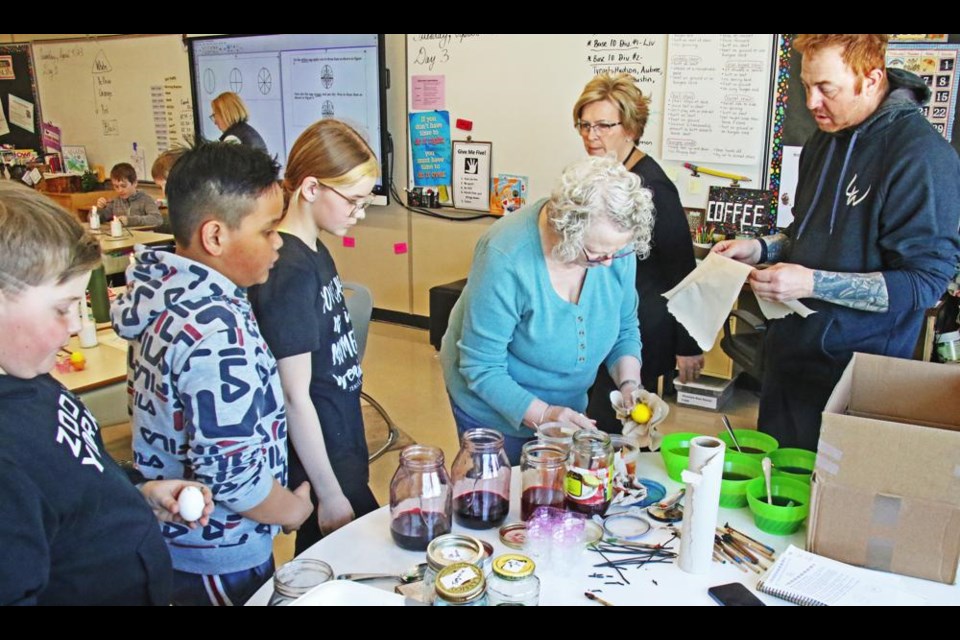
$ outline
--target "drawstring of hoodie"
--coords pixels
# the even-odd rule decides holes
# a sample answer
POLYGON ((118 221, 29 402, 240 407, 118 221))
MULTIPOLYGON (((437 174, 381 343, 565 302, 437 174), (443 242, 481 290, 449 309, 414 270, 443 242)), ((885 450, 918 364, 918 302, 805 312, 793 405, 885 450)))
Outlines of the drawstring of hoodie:
POLYGON ((815 209, 820 197, 827 173, 829 169, 836 146, 836 138, 831 138, 831 140, 826 159, 822 165, 821 173, 817 185, 813 199, 806 212, 808 212, 798 230, 796 238, 799 239, 802 235, 812 217, 812 213, 815 209))
MULTIPOLYGON (((853 133, 846 151, 837 183, 836 191, 831 211, 829 230, 830 236, 833 233, 838 205, 841 194, 846 171, 859 134, 859 130, 853 133)), ((797 237, 799 239, 812 217, 821 194, 822 189, 837 143, 837 138, 832 138, 827 157, 822 169, 813 201, 807 210, 808 214, 798 230, 797 237)))

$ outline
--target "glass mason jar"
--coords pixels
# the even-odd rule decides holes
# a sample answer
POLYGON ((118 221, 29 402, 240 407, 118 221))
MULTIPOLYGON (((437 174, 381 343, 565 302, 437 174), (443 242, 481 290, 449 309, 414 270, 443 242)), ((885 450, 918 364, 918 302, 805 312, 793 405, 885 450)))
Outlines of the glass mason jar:
POLYGON ((471 535, 457 534, 447 534, 438 537, 429 543, 427 551, 427 568, 424 574, 423 585, 423 602, 433 603, 435 598, 435 581, 438 574, 443 568, 456 563, 468 563, 479 567, 483 573, 482 566, 487 554, 483 542, 471 535))
POLYGON ((580 428, 572 423, 564 422, 546 422, 537 427, 537 438, 541 442, 558 446, 565 451, 569 451, 572 446, 573 436, 580 428))
POLYGON ((565 503, 564 484, 569 453, 558 446, 531 440, 523 445, 520 462, 521 474, 521 520, 527 521, 538 507, 546 506, 564 509, 565 503))
POLYGON ((539 606, 540 580, 535 574, 535 563, 525 555, 517 554, 505 554, 496 558, 493 563, 492 573, 487 580, 487 598, 490 606, 539 606))
POLYGON ((442 569, 436 577, 436 598, 433 606, 486 606, 488 602, 486 591, 486 583, 483 573, 479 567, 468 563, 456 563, 442 569))
POLYGON ((409 445, 401 451, 399 466, 391 481, 390 492, 391 535, 395 543, 400 547, 408 550, 425 551, 430 541, 439 536, 450 532, 452 519, 452 494, 449 478, 444 467, 444 455, 440 448, 422 445, 409 445))
POLYGON ((613 485, 612 480, 613 451, 609 435, 601 431, 589 430, 582 430, 575 434, 565 482, 566 506, 569 510, 581 513, 588 516, 603 515, 609 506, 612 498, 613 485))
POLYGON ((452 465, 451 472, 454 489, 454 517, 459 525, 472 529, 487 529, 499 526, 505 519, 509 511, 511 468, 503 447, 504 439, 500 432, 487 428, 478 428, 465 431, 461 439, 461 447, 452 465))
POLYGON ((294 559, 281 566, 274 574, 273 579, 274 591, 267 606, 286 606, 318 585, 329 581, 333 576, 333 571, 329 564, 320 560, 310 559, 294 559))

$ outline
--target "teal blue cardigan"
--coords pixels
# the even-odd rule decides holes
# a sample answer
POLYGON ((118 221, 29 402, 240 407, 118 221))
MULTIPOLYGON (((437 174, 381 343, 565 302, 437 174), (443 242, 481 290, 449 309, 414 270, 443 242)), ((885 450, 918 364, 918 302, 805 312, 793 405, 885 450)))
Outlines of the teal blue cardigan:
POLYGON ((539 212, 545 201, 541 200, 496 222, 478 242, 466 287, 451 314, 440 351, 446 387, 454 403, 471 417, 510 436, 527 437, 533 433, 521 424, 524 413, 535 398, 582 412, 587 406, 587 390, 593 384, 600 362, 609 368, 622 356, 642 357, 637 315, 638 297, 635 283, 636 259, 615 259, 609 267, 588 268, 578 305, 561 298, 551 285, 537 225, 539 212))

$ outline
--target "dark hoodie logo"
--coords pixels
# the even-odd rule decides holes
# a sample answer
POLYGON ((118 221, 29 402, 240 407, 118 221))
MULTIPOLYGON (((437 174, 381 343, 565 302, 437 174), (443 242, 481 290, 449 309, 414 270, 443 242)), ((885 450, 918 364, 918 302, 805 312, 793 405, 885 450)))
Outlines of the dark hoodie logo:
POLYGON ((867 188, 866 192, 864 192, 862 196, 859 196, 859 188, 855 184, 859 174, 855 174, 848 185, 846 189, 847 204, 852 207, 854 207, 861 203, 867 196, 870 192, 872 188, 872 185, 867 188))

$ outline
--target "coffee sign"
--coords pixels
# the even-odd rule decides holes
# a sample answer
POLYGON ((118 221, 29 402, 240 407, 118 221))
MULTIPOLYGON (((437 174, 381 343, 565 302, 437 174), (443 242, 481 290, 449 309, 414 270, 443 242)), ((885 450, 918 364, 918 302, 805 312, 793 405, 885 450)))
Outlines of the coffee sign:
POLYGON ((774 227, 774 219, 771 209, 773 191, 725 187, 710 187, 709 198, 705 219, 705 224, 722 233, 757 236, 769 234, 774 227))

